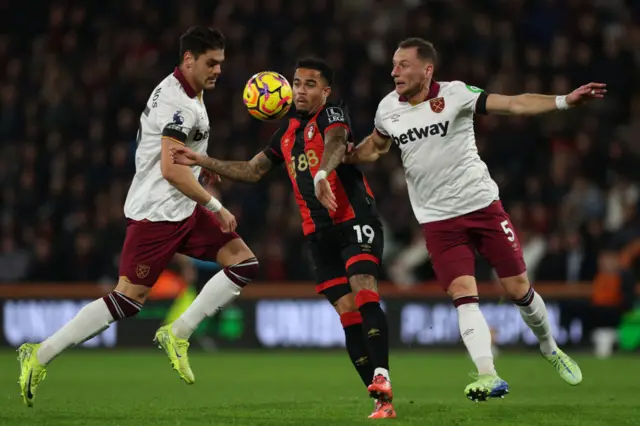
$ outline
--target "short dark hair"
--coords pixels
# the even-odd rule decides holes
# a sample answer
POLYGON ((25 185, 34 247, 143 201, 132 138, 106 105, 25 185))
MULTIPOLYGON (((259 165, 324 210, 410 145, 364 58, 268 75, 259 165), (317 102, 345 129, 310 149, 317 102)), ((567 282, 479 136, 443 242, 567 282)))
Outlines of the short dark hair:
POLYGON ((321 75, 326 81, 329 86, 333 85, 334 76, 334 72, 330 65, 323 60, 318 58, 312 57, 306 57, 298 60, 296 64, 296 68, 303 68, 315 70, 319 71, 321 75))
POLYGON ((416 48, 417 52, 417 56, 421 59, 426 60, 430 60, 434 62, 434 65, 437 61, 437 53, 434 45, 430 42, 424 39, 416 37, 412 37, 404 40, 398 44, 398 48, 416 48))
POLYGON ((203 26, 193 26, 186 31, 180 38, 180 62, 184 60, 184 55, 187 51, 192 53, 195 59, 209 50, 220 50, 225 48, 225 36, 218 30, 203 26))

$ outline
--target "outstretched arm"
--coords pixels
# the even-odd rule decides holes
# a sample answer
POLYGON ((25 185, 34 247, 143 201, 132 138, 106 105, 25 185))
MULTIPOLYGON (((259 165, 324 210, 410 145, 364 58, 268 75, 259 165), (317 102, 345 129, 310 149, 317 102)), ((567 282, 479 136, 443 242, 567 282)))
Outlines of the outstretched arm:
POLYGON ((224 232, 231 232, 236 229, 237 223, 235 218, 217 199, 207 192, 197 180, 189 168, 173 160, 173 152, 176 150, 189 149, 177 141, 169 137, 163 137, 161 151, 161 171, 162 175, 167 181, 184 195, 202 205, 216 214, 221 222, 224 232))
POLYGON ((262 152, 258 153, 250 161, 224 161, 196 153, 190 149, 184 146, 172 148, 171 155, 174 163, 191 166, 196 165, 213 172, 221 176, 232 180, 253 183, 257 182, 271 169, 273 165, 270 159, 262 152))
POLYGON ((350 164, 370 162, 376 162, 381 155, 385 154, 390 150, 392 139, 382 134, 378 131, 374 129, 373 133, 368 136, 357 146, 345 155, 343 162, 350 164))
POLYGON ((541 114, 558 110, 562 110, 583 104, 593 99, 599 99, 603 98, 607 91, 606 84, 598 83, 590 83, 576 89, 567 95, 562 96, 558 96, 534 94, 523 94, 514 96, 510 96, 494 94, 489 94, 486 99, 486 112, 491 113, 517 115, 534 115, 541 114))
POLYGON ((260 152, 248 161, 226 161, 218 160, 214 158, 201 155, 197 164, 204 168, 216 173, 221 176, 233 180, 251 183, 257 182, 265 176, 267 172, 271 170, 273 165, 264 153, 260 152))

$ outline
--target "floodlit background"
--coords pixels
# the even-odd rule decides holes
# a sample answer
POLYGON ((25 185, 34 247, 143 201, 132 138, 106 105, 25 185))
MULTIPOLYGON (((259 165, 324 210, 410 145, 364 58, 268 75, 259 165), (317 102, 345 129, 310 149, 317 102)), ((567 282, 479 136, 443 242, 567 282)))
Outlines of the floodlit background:
MULTIPOLYGON (((588 357, 585 375, 606 390, 610 379, 624 390, 624 371, 635 370, 640 339, 640 313, 635 309, 640 255, 640 2, 636 0, 423 0, 235 0, 0 1, 3 31, 0 35, 0 261, 1 345, 15 347, 25 341, 44 340, 88 302, 114 287, 125 226, 123 203, 134 171, 135 139, 140 115, 153 87, 178 64, 178 37, 195 23, 218 27, 227 37, 226 61, 216 90, 204 96, 211 120, 210 155, 227 160, 247 160, 264 147, 278 123, 262 123, 248 116, 240 97, 246 80, 257 71, 274 70, 291 78, 296 57, 311 53, 325 58, 337 71, 332 96, 346 100, 352 112, 353 131, 359 140, 372 130, 374 113, 380 99, 392 89, 391 58, 397 43, 408 36, 422 36, 435 44, 441 58, 434 75, 438 81, 459 80, 499 94, 537 93, 564 94, 589 81, 606 82, 609 90, 606 100, 579 109, 532 118, 482 116, 475 119, 478 147, 493 176, 522 243, 532 281, 545 298, 559 341, 567 350, 607 357, 618 349, 635 355, 603 365, 588 357)), ((332 306, 314 295, 313 277, 289 181, 283 169, 254 186, 227 181, 209 188, 239 218, 239 232, 261 261, 261 276, 234 305, 200 327, 191 348, 222 351, 221 355, 199 355, 197 368, 211 381, 221 362, 244 370, 245 364, 224 351, 242 349, 343 347, 343 333, 332 306)), ((461 398, 468 363, 463 354, 454 309, 436 284, 421 233, 411 211, 398 152, 391 153, 363 169, 378 199, 386 235, 382 290, 394 350, 410 349, 396 373, 412 398, 452 393, 461 398), (458 349, 454 358, 422 356, 419 348, 430 350, 440 346, 458 349), (438 386, 416 372, 439 367, 438 386), (456 386, 447 383, 449 371, 456 386)), ((113 326, 84 346, 102 348, 149 347, 156 327, 180 314, 219 266, 178 257, 162 277, 141 315, 113 326)), ((238 381, 229 393, 249 393, 255 401, 269 405, 270 392, 258 377, 271 369, 290 368, 291 389, 315 407, 311 384, 294 380, 323 380, 323 368, 342 369, 335 389, 350 398, 359 389, 344 356, 313 354, 307 364, 303 355, 250 357, 247 373, 225 379, 238 381), (306 369, 320 362, 318 377, 306 369), (254 396, 249 390, 254 376, 258 382, 254 396)), ((476 273, 482 285, 482 309, 494 331, 495 348, 501 354, 517 348, 535 353, 535 340, 512 305, 501 298, 491 268, 479 258, 476 273)), ((74 353, 58 370, 94 387, 91 364, 106 362, 115 372, 99 380, 117 380, 118 370, 131 373, 126 351, 109 357, 74 353), (75 362, 84 367, 78 378, 75 362)), ((159 389, 171 375, 160 352, 141 355, 142 361, 159 389)), ((74 391, 65 387, 55 397, 55 368, 42 387, 41 402, 79 410, 67 405, 74 391)), ((541 360, 498 357, 525 390, 531 383, 523 371, 541 360)), ((566 397, 558 382, 535 382, 536 392, 566 397)), ((593 410, 590 419, 605 418, 625 425, 624 409, 617 413, 593 410)), ((602 400, 592 387, 589 396, 574 397, 588 410, 602 400)), ((323 415, 313 411, 289 424, 311 424, 323 415)), ((517 404, 505 417, 523 424, 517 404)), ((13 369, 2 367, 0 377, 13 384, 13 369)), ((19 413, 8 424, 36 424, 19 413)), ((348 413, 349 403, 333 401, 337 413, 348 413)), ((190 400, 199 407, 208 404, 199 393, 190 400)), ((237 419, 233 401, 222 399, 232 405, 226 420, 237 419)), ((452 423, 445 409, 438 424, 452 423)), ((253 406, 248 412, 274 416, 253 406)), ((97 406, 96 423, 105 417, 97 406)))
MULTIPOLYGON (((546 301, 557 340, 581 362, 586 383, 569 390, 535 352, 536 342, 513 306, 502 298, 490 267, 481 260, 476 263, 483 311, 494 331, 498 370, 513 385, 511 399, 475 408, 461 397, 471 365, 460 341, 455 311, 436 283, 420 231, 410 209, 399 155, 395 150, 375 164, 363 168, 376 195, 383 217, 386 236, 382 292, 389 321, 399 424, 562 424, 636 424, 637 412, 632 371, 638 371, 640 317, 636 305, 640 242, 639 198, 640 166, 640 2, 636 0, 224 0, 0 1, 3 30, 0 37, 0 345, 14 348, 25 341, 40 341, 54 332, 86 303, 114 288, 125 229, 123 202, 134 171, 135 139, 140 115, 153 87, 178 64, 178 37, 192 24, 207 24, 223 30, 228 42, 223 74, 214 92, 204 95, 211 121, 210 154, 221 159, 246 160, 264 147, 278 123, 260 123, 246 113, 240 96, 246 80, 257 71, 274 70, 291 78, 296 57, 312 53, 325 58, 337 71, 333 95, 349 103, 354 133, 359 140, 371 131, 377 102, 392 89, 391 58, 397 43, 408 36, 422 36, 435 44, 441 58, 435 74, 437 81, 460 80, 499 94, 537 93, 564 94, 591 80, 608 83, 607 99, 579 109, 533 118, 483 116, 475 119, 478 147, 493 176, 522 243, 531 278, 546 301), (631 354, 600 361, 618 351, 631 354)), ((209 189, 239 218, 239 231, 261 261, 260 279, 249 286, 241 299, 198 329, 191 346, 198 384, 188 389, 176 380, 161 352, 124 350, 150 347, 156 327, 180 314, 219 266, 178 257, 163 275, 139 316, 114 325, 83 346, 108 350, 73 351, 56 359, 39 391, 37 411, 25 411, 16 397, 17 366, 10 351, 0 352, 0 395, 5 399, 0 424, 209 424, 215 417, 217 424, 357 424, 372 409, 343 351, 320 351, 344 346, 342 328, 330 304, 314 295, 313 278, 288 177, 281 169, 254 186, 225 181, 209 189), (276 348, 316 349, 283 353, 276 348)))

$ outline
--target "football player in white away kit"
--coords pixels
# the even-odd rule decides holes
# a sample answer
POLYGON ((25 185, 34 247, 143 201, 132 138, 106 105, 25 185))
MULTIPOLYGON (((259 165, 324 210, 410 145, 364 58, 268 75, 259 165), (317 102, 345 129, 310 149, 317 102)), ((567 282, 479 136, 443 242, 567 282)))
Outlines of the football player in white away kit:
POLYGON ((498 376, 493 361, 490 330, 479 308, 478 290, 474 276, 474 247, 494 267, 507 294, 518 307, 524 320, 539 340, 541 352, 568 384, 577 385, 583 377, 577 364, 557 347, 551 331, 545 304, 529 283, 520 245, 511 223, 500 202, 498 188, 477 152, 473 126, 473 114, 497 113, 502 114, 534 115, 575 106, 594 98, 602 98, 606 92, 604 84, 589 83, 564 96, 548 96, 533 94, 510 96, 487 94, 482 90, 459 81, 437 82, 432 79, 437 52, 430 43, 417 37, 401 42, 394 56, 392 74, 397 88, 381 101, 376 112, 374 131, 343 160, 350 163, 371 162, 389 150, 393 142, 399 147, 408 185, 408 192, 414 213, 422 227, 438 280, 452 298, 457 309, 461 336, 478 371, 478 379, 464 389, 468 398, 476 401, 502 396, 508 392, 508 384, 498 376))
POLYGON ((29 406, 33 405, 36 387, 45 376, 47 364, 65 349, 81 343, 106 329, 111 323, 137 314, 159 276, 176 253, 219 263, 224 269, 212 277, 189 308, 173 323, 162 327, 156 332, 155 341, 166 351, 173 367, 188 385, 195 381, 187 356, 188 339, 200 322, 223 308, 240 294, 242 288, 254 278, 258 269, 258 262, 251 251, 235 232, 236 219, 198 183, 200 168, 173 164, 169 149, 185 145, 200 153, 206 153, 209 130, 207 112, 202 100, 202 91, 214 88, 224 57, 224 36, 218 31, 204 27, 192 27, 180 39, 181 64, 154 89, 142 113, 136 153, 136 171, 123 209, 128 220, 126 236, 121 255, 119 281, 114 291, 82 308, 75 317, 52 336, 40 344, 26 343, 19 348, 19 360, 21 365, 20 384, 24 402, 29 406))

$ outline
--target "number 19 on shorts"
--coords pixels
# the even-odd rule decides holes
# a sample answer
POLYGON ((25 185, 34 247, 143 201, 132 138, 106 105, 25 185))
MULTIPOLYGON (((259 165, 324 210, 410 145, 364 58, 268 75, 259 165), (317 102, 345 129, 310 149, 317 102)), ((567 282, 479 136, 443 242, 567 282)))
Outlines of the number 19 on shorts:
POLYGON ((366 243, 371 244, 375 237, 375 232, 373 228, 369 225, 356 225, 352 227, 356 233, 358 243, 363 243, 364 241, 363 237, 367 239, 366 243))

